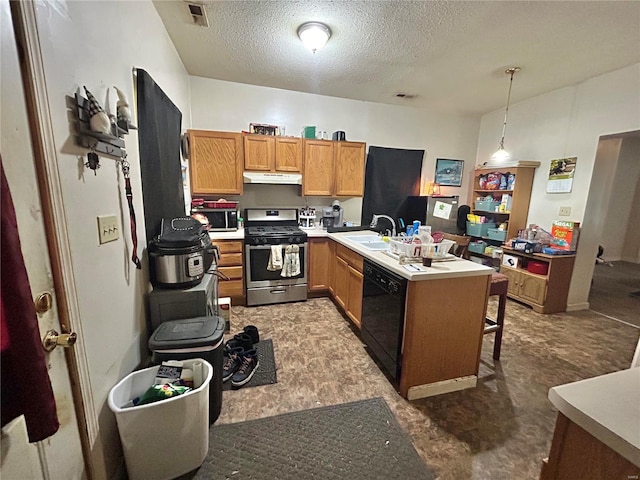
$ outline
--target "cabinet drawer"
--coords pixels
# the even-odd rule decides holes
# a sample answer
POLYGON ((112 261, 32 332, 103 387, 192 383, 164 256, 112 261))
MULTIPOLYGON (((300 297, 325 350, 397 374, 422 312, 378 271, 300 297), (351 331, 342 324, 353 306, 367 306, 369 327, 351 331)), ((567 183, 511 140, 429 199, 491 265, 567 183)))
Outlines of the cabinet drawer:
POLYGON ((341 258, 354 268, 361 273, 363 272, 363 257, 357 253, 354 252, 341 244, 337 244, 336 248, 336 252, 337 256, 341 258))
MULTIPOLYGON (((242 280, 243 276, 243 270, 242 266, 230 266, 228 267, 218 267, 218 271, 227 277, 231 280, 242 280)), ((221 282, 225 282, 225 280, 221 280, 221 282)))
POLYGON ((242 280, 233 280, 227 281, 221 280, 219 283, 219 297, 242 297, 244 294, 244 286, 242 280))
POLYGON ((220 258, 218 265, 219 267, 232 266, 241 266, 243 262, 243 253, 221 253, 220 258))
POLYGON ((220 254, 229 253, 242 253, 243 249, 243 241, 213 241, 212 243, 218 247, 220 254))

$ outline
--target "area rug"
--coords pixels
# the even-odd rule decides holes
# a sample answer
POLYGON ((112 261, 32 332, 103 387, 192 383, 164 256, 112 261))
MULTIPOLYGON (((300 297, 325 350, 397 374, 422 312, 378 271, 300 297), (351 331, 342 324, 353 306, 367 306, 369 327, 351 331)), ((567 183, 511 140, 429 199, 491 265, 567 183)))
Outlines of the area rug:
POLYGON ((233 424, 215 425, 211 428, 208 456, 193 478, 199 480, 235 479, 314 479, 318 480, 367 479, 392 479, 433 480, 435 476, 418 455, 412 444, 410 437, 402 430, 386 403, 381 397, 361 401, 289 413, 272 417, 233 424))
MULTIPOLYGON (((275 358, 273 347, 273 343, 271 339, 263 339, 254 346, 257 351, 258 355, 259 364, 251 380, 240 388, 244 389, 252 387, 273 384, 277 383, 277 378, 275 358)), ((231 385, 231 381, 223 382, 223 390, 231 390, 236 388, 231 385)))

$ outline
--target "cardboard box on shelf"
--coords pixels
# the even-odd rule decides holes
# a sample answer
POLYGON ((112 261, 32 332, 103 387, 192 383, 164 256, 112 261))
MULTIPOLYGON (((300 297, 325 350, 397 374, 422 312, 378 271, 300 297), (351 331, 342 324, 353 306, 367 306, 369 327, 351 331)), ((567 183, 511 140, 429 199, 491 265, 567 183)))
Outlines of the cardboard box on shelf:
POLYGON ((231 328, 230 323, 230 319, 231 309, 230 311, 231 303, 231 297, 223 297, 218 299, 219 311, 220 317, 224 319, 225 323, 225 333, 229 333, 231 328))

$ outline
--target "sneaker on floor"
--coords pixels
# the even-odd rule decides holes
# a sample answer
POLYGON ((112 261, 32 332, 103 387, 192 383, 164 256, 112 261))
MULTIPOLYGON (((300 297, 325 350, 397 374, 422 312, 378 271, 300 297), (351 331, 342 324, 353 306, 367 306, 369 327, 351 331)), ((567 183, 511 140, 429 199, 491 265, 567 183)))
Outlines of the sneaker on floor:
POLYGON ((241 363, 238 369, 232 376, 231 382, 234 387, 239 387, 244 385, 250 381, 259 365, 257 350, 253 349, 240 354, 241 359, 241 363))
POLYGON ((244 326, 243 333, 248 334, 251 339, 252 343, 255 344, 259 343, 260 339, 259 334, 257 327, 252 325, 249 325, 245 327, 244 326))
POLYGON ((223 365, 223 382, 225 382, 232 378, 236 372, 240 367, 242 365, 244 350, 242 347, 235 347, 237 348, 226 349, 224 350, 223 365))
POLYGON ((253 345, 251 336, 243 332, 237 334, 231 339, 226 342, 225 346, 225 350, 229 351, 231 349, 240 347, 245 350, 249 350, 253 348, 253 345))

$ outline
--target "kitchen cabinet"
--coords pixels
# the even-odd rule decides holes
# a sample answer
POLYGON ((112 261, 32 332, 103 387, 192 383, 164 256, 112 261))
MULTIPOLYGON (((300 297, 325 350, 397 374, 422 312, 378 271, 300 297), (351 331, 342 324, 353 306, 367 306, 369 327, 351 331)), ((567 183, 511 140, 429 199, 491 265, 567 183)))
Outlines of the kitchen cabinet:
POLYGON ((335 247, 336 254, 334 263, 334 290, 333 295, 334 299, 350 320, 359 328, 361 324, 362 300, 363 278, 363 257, 342 245, 338 244, 335 247))
POLYGON ((331 279, 333 268, 333 260, 335 257, 335 243, 327 238, 308 238, 309 251, 308 258, 309 263, 308 278, 308 292, 318 292, 330 290, 331 279))
POLYGON ((242 173, 243 169, 243 150, 242 137, 240 133, 196 130, 188 130, 189 146, 189 170, 192 196, 201 196, 225 194, 242 195, 243 187, 242 173))
POLYGON ((342 142, 322 140, 312 140, 304 139, 303 181, 303 195, 318 196, 363 196, 364 190, 365 155, 366 144, 361 142, 342 142))
POLYGON ((243 135, 244 147, 244 170, 271 172, 301 172, 302 168, 302 138, 270 136, 266 135, 243 135))
POLYGON ((244 257, 243 250, 243 242, 240 240, 214 240, 212 243, 218 247, 220 254, 220 259, 218 265, 218 271, 227 277, 228 280, 220 278, 218 292, 219 297, 231 297, 232 301, 232 305, 245 305, 245 294, 243 270, 243 261, 244 257))
MULTIPOLYGON (((471 213, 487 217, 492 222, 498 225, 506 222, 507 226, 506 240, 517 237, 518 231, 524 229, 526 225, 535 170, 536 166, 519 166, 515 167, 475 169, 469 198, 471 213), (494 172, 516 175, 512 190, 491 190, 480 184, 480 178, 494 172), (490 196, 499 204, 504 194, 512 196, 510 211, 500 212, 475 208, 477 199, 490 196)), ((481 237, 490 244, 500 245, 504 242, 489 238, 485 235, 481 237)))
POLYGON ((539 253, 529 254, 503 246, 503 253, 519 258, 519 264, 517 268, 501 265, 500 272, 506 275, 509 279, 508 296, 531 306, 533 310, 539 313, 554 313, 566 311, 568 293, 575 259, 575 255, 548 255, 539 253), (527 262, 534 260, 548 264, 548 270, 545 275, 535 274, 526 270, 527 262))

